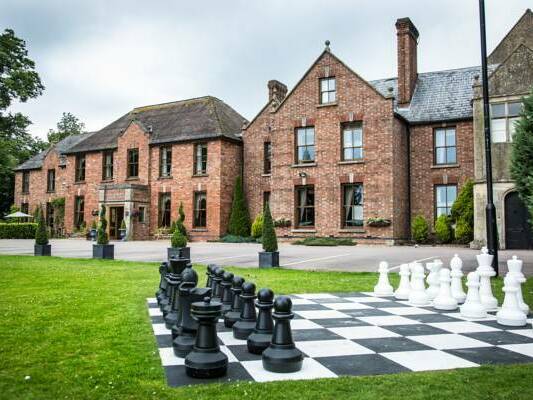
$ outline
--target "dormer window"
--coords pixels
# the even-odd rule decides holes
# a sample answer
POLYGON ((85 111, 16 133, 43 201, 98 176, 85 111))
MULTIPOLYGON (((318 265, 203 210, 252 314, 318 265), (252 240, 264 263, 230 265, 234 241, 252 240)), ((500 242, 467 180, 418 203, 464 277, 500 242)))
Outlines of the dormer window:
POLYGON ((336 79, 333 77, 330 78, 324 78, 320 79, 320 103, 323 104, 336 103, 336 79))

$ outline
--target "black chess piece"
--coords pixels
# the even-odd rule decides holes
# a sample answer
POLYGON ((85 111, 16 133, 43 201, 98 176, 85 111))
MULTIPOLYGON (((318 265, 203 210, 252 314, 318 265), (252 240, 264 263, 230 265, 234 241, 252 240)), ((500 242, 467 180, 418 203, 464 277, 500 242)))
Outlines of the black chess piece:
POLYGON ((217 267, 216 271, 215 269, 215 274, 213 278, 214 285, 214 289, 212 292, 212 299, 217 301, 221 301, 222 293, 222 288, 221 284, 223 277, 224 272, 225 272, 223 268, 219 267, 217 267))
POLYGON ((255 354, 261 354, 271 343, 274 325, 272 317, 272 313, 274 294, 272 290, 267 288, 264 288, 259 291, 257 296, 256 305, 259 310, 257 318, 257 322, 254 331, 248 336, 247 345, 249 352, 255 354))
POLYGON ((166 287, 167 283, 165 277, 166 279, 166 275, 169 271, 168 264, 167 262, 162 262, 159 267, 160 279, 159 287, 156 293, 155 293, 158 305, 159 304, 160 304, 165 295, 166 287))
POLYGON ((179 258, 177 259, 171 259, 171 265, 173 269, 174 273, 172 278, 170 282, 172 283, 173 287, 171 299, 168 306, 168 311, 163 310, 163 318, 165 322, 166 329, 171 329, 177 322, 179 314, 179 287, 182 281, 181 276, 182 272, 188 267, 191 267, 189 260, 184 258, 179 258))
POLYGON ((214 270, 216 267, 216 265, 214 264, 209 264, 208 263, 207 268, 206 277, 207 275, 206 287, 211 287, 211 284, 214 270))
POLYGON ((275 321, 274 332, 272 336, 272 341, 268 348, 263 351, 262 356, 262 363, 265 370, 278 373, 286 373, 299 371, 302 367, 303 359, 303 355, 295 346, 292 336, 290 322, 294 315, 291 311, 292 306, 292 302, 290 298, 285 296, 276 297, 274 304, 274 310, 273 317, 275 321))
POLYGON ((231 310, 227 312, 224 316, 224 323, 225 327, 230 328, 239 320, 242 308, 242 301, 241 296, 242 290, 242 286, 245 281, 242 277, 238 276, 234 276, 231 290, 233 294, 233 300, 231 310))
POLYGON ((185 357, 192 349, 194 345, 198 324, 191 316, 191 304, 197 302, 210 295, 211 288, 200 288, 196 287, 198 280, 198 274, 191 268, 186 268, 182 274, 182 282, 179 289, 179 315, 177 323, 172 327, 173 349, 176 356, 181 357, 185 357))
POLYGON ((215 265, 212 265, 210 277, 210 285, 212 297, 213 298, 215 294, 216 288, 216 283, 214 277, 215 279, 217 269, 221 268, 215 265))
POLYGON ((233 300, 231 288, 234 275, 233 273, 227 271, 223 274, 223 278, 221 282, 222 292, 221 302, 222 304, 222 314, 225 315, 225 313, 231 310, 233 300))
POLYGON ((209 297, 205 297, 203 302, 196 302, 191 304, 191 313, 193 317, 198 323, 198 329, 194 346, 191 352, 189 352, 185 359, 186 374, 195 378, 213 378, 225 375, 227 371, 228 362, 228 358, 220 349, 218 342, 216 327, 217 321, 221 314, 222 304, 217 301, 212 301, 209 297))
POLYGON ((256 312, 254 304, 255 294, 255 284, 251 282, 245 282, 242 287, 241 300, 242 298, 242 308, 240 318, 233 326, 233 336, 237 339, 246 340, 255 328, 256 322, 256 312))

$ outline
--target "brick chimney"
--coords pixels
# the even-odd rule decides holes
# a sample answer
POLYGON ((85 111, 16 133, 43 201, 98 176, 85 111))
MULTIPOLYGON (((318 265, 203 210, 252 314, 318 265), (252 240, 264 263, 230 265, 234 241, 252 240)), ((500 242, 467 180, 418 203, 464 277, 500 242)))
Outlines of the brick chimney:
POLYGON ((270 80, 268 83, 269 101, 270 103, 273 99, 274 100, 279 104, 285 97, 287 93, 287 86, 280 82, 276 80, 270 80))
POLYGON ((397 37, 398 77, 398 106, 408 106, 410 102, 416 85, 417 77, 417 41, 420 33, 409 18, 401 18, 396 21, 397 37))

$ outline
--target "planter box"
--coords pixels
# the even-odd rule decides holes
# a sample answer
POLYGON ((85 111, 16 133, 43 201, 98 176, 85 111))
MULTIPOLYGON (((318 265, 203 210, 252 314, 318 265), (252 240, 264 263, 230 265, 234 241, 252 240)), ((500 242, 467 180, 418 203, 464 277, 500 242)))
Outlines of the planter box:
POLYGON ((279 252, 277 251, 275 252, 259 252, 259 267, 262 268, 279 267, 279 252))
POLYGON ((34 247, 34 255, 37 256, 51 256, 51 246, 50 244, 44 245, 39 245, 35 244, 34 247))
POLYGON ((190 254, 190 247, 178 248, 171 247, 167 248, 167 257, 169 262, 171 257, 182 258, 186 258, 190 260, 191 259, 190 254))
POLYGON ((114 245, 110 244, 103 245, 95 244, 93 246, 93 258, 102 259, 114 259, 114 245))

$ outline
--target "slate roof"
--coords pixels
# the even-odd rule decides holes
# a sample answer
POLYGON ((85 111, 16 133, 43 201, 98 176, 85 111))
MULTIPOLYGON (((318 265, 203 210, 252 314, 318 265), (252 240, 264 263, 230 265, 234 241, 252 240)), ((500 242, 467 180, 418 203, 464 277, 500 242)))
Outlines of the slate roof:
POLYGON ((46 156, 50 151, 55 150, 60 154, 65 154, 66 150, 92 135, 94 132, 88 132, 77 135, 73 135, 66 138, 62 140, 53 146, 37 154, 18 166, 13 170, 17 171, 37 169, 40 169, 46 156))
POLYGON ((133 120, 145 130, 150 133, 150 144, 158 144, 203 139, 219 138, 223 137, 233 140, 240 141, 240 134, 245 118, 219 99, 211 96, 207 96, 198 98, 136 108, 129 112, 83 141, 69 148, 66 153, 74 153, 116 148, 118 138, 133 120))
MULTIPOLYGON (((468 119, 472 118, 472 110, 471 101, 473 97, 473 89, 474 77, 481 74, 481 67, 470 67, 466 68, 423 73, 419 73, 417 82, 413 96, 408 107, 400 108, 395 104, 395 111, 411 123, 418 123, 468 119)), ((398 89, 397 78, 390 78, 368 82, 384 96, 389 94, 389 88, 393 87, 393 94, 396 99, 398 89)))

